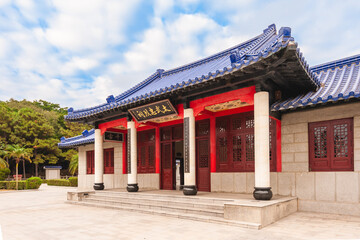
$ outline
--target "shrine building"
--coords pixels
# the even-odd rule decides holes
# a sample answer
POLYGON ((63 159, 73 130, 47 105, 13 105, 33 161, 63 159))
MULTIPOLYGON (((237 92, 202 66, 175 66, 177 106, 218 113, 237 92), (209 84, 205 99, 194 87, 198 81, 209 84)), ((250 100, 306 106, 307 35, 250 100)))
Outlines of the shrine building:
POLYGON ((360 216, 360 55, 345 58, 310 67, 298 47, 288 27, 282 27, 277 31, 275 25, 271 25, 259 35, 247 41, 200 60, 168 70, 159 69, 153 74, 130 89, 116 96, 110 95, 102 105, 76 110, 70 108, 65 120, 91 124, 95 127, 79 136, 60 139, 59 148, 77 148, 79 155, 78 183, 80 190, 96 190, 126 188, 128 192, 136 192, 142 189, 161 189, 182 191, 186 195, 196 195, 198 191, 236 193, 250 193, 258 200, 269 200, 274 195, 298 197, 298 210, 354 215, 360 216))

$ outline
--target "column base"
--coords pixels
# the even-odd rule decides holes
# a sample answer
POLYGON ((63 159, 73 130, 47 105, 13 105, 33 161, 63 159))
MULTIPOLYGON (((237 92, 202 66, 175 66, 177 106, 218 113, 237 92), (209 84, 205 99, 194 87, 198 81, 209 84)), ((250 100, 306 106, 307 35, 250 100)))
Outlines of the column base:
POLYGON ((257 200, 269 200, 271 199, 273 195, 271 189, 271 187, 254 187, 253 197, 257 200))
POLYGON ((196 195, 197 193, 197 189, 195 185, 184 185, 183 188, 183 194, 186 195, 196 195))
POLYGON ((137 183, 133 184, 128 184, 126 189, 127 189, 128 192, 138 192, 139 188, 137 183))
POLYGON ((104 184, 102 183, 94 183, 94 187, 93 185, 94 190, 104 190, 104 184))

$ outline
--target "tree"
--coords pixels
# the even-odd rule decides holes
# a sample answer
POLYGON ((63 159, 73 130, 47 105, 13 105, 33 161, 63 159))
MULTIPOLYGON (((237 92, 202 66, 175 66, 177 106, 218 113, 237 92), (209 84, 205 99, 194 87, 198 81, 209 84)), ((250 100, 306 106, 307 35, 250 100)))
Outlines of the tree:
POLYGON ((18 165, 21 159, 22 160, 26 160, 30 162, 31 162, 31 160, 30 158, 32 155, 29 150, 25 148, 18 145, 8 145, 7 148, 9 158, 15 160, 16 164, 16 190, 18 190, 18 165))
POLYGON ((9 166, 8 161, 7 161, 4 159, 8 157, 7 156, 8 152, 4 149, 6 148, 4 144, 3 143, 0 147, 0 169, 8 168, 9 166))
POLYGON ((70 174, 74 175, 77 172, 78 168, 78 154, 74 154, 76 155, 73 155, 70 161, 69 168, 69 170, 70 174))

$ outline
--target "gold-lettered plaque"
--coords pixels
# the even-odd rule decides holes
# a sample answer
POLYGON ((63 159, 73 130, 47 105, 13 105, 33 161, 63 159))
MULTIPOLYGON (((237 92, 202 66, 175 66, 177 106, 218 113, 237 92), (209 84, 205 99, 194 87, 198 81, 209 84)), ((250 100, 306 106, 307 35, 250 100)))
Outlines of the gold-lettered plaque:
POLYGON ((167 99, 168 100, 163 100, 158 102, 149 104, 131 109, 128 110, 133 117, 137 122, 144 122, 149 121, 166 116, 177 115, 177 111, 176 110, 169 100, 167 99))

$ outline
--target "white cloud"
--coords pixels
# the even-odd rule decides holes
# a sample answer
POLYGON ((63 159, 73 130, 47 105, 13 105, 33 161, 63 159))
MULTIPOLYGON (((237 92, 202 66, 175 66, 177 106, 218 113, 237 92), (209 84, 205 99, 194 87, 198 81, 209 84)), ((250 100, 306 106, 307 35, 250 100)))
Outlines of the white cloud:
POLYGON ((34 0, 0 0, 0 39, 0 92, 1 100, 12 98, 43 99, 78 108, 88 107, 103 103, 109 94, 117 95, 133 86, 155 72, 159 68, 167 69, 180 66, 218 52, 247 40, 261 33, 269 24, 276 23, 278 28, 288 26, 292 28, 292 33, 308 61, 312 65, 360 53, 360 33, 356 28, 360 23, 360 19, 357 14, 360 10, 360 3, 353 1, 334 1, 330 4, 326 1, 303 1, 281 0, 269 2, 225 0, 208 0, 205 4, 198 0, 156 0, 152 1, 153 9, 146 9, 152 16, 138 15, 137 9, 145 4, 139 0, 134 1, 102 0, 58 0, 48 1, 41 4, 34 0), (136 29, 138 22, 147 29, 136 29))
POLYGON ((49 27, 46 31, 46 37, 50 43, 63 50, 75 53, 82 53, 85 51, 96 51, 101 50, 109 45, 119 44, 125 41, 123 31, 126 26, 126 21, 137 5, 139 1, 121 1, 111 0, 107 1, 95 0, 79 0, 75 1, 69 0, 64 0, 60 1, 55 1, 54 4, 57 10, 57 14, 53 18, 49 19, 49 27))

